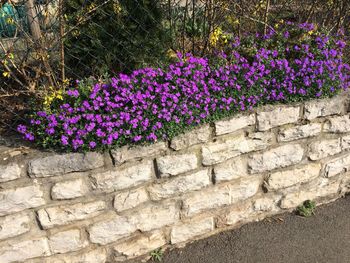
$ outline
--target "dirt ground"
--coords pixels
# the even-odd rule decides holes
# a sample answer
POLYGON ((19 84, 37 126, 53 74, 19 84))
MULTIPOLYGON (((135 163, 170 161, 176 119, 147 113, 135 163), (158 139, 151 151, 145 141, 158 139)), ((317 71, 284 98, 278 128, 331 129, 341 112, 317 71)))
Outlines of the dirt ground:
POLYGON ((251 223, 232 231, 225 232, 191 244, 182 249, 177 249, 165 252, 162 261, 164 263, 259 263, 350 263, 350 195, 330 204, 318 207, 316 211, 316 215, 309 218, 300 217, 294 214, 284 214, 274 218, 255 223, 251 223))

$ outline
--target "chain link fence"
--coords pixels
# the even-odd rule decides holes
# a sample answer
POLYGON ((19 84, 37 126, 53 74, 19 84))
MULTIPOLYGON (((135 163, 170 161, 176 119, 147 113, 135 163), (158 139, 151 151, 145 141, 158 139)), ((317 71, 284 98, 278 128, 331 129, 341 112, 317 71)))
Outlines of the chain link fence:
POLYGON ((76 79, 93 78, 97 81, 101 77, 114 75, 120 72, 128 73, 137 68, 144 67, 163 67, 175 59, 177 52, 185 53, 190 52, 198 56, 215 57, 215 46, 219 44, 220 36, 227 34, 238 36, 258 32, 263 33, 283 20, 289 20, 297 22, 313 22, 333 33, 343 27, 349 34, 349 22, 350 1, 346 0, 6 0, 2 0, 0 7, 0 117, 0 132, 11 132, 18 122, 25 121, 22 116, 38 103, 50 90, 61 89, 67 86, 76 79))

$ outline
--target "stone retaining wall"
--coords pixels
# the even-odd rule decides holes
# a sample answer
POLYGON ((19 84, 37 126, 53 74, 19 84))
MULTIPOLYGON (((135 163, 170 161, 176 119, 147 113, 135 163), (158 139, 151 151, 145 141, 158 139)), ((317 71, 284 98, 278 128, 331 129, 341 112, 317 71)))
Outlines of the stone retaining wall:
POLYGON ((313 101, 301 104, 267 106, 246 114, 200 127, 176 138, 168 143, 162 142, 146 147, 124 148, 103 154, 95 153, 56 154, 25 149, 0 148, 0 262, 62 263, 75 262, 99 263, 123 261, 127 259, 149 255, 150 251, 162 247, 185 244, 191 241, 255 220, 293 209, 309 198, 320 203, 329 202, 350 191, 350 126, 348 95, 344 94, 333 99, 313 101))

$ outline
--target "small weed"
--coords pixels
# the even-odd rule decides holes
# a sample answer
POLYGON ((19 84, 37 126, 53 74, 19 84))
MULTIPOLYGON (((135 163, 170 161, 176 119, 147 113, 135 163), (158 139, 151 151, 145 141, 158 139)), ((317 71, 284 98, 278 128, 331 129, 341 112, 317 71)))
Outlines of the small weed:
POLYGON ((298 206, 297 210, 297 214, 304 217, 309 217, 315 214, 316 203, 315 202, 310 200, 306 200, 302 205, 298 206))
POLYGON ((162 249, 160 248, 158 249, 157 249, 151 252, 150 254, 153 261, 157 261, 160 262, 162 261, 163 253, 162 249))

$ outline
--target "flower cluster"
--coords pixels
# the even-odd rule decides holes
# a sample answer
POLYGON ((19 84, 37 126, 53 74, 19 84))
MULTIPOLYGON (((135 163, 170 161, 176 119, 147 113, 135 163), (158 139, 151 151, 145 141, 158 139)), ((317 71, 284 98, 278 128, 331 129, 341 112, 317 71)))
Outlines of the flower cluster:
POLYGON ((51 109, 38 111, 31 116, 30 124, 18 126, 18 131, 24 135, 25 139, 34 141, 45 147, 55 147, 77 151, 118 147, 129 143, 152 142, 171 138, 189 127, 228 116, 240 111, 250 110, 255 106, 268 103, 300 101, 312 98, 332 96, 350 85, 349 65, 343 62, 342 55, 345 43, 339 35, 331 37, 320 34, 314 34, 314 27, 309 24, 293 25, 289 23, 278 32, 272 29, 265 35, 247 36, 241 39, 232 38, 229 47, 217 53, 216 59, 212 61, 205 58, 200 58, 187 54, 183 56, 179 54, 179 61, 164 68, 146 68, 135 70, 129 75, 121 74, 104 82, 91 85, 81 82, 67 90, 63 99, 51 105, 51 109))

